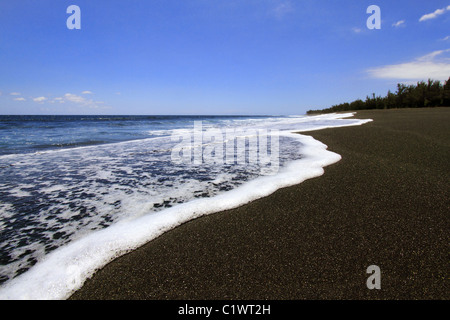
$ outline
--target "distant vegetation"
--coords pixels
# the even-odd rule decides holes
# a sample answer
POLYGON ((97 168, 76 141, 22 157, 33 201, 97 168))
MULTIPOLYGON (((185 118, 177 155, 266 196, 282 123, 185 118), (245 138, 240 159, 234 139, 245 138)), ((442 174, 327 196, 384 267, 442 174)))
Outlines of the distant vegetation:
POLYGON ((443 106, 450 106, 450 77, 443 85, 440 81, 428 80, 428 82, 422 81, 414 85, 397 84, 397 91, 393 94, 390 90, 385 97, 377 96, 373 93, 371 97, 367 96, 365 101, 359 99, 352 102, 339 104, 323 110, 309 110, 306 114, 325 113, 370 109, 412 108, 434 107, 443 106))

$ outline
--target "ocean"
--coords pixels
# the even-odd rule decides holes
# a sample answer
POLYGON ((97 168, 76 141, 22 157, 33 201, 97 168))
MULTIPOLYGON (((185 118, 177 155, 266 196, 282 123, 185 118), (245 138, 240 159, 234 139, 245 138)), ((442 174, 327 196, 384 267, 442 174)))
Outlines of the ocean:
POLYGON ((0 116, 0 299, 65 299, 97 270, 113 259, 140 246, 182 223, 198 217, 238 206, 272 193, 276 190, 323 174, 323 167, 340 160, 340 155, 327 150, 325 145, 309 136, 293 133, 332 127, 360 125, 369 121, 352 118, 353 113, 310 116, 32 116, 0 116))

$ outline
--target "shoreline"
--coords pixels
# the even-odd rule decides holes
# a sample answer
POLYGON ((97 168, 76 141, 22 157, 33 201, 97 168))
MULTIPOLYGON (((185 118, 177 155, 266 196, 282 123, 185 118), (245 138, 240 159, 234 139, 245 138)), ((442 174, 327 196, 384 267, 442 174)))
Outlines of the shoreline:
POLYGON ((328 145, 328 150, 341 154, 342 160, 325 168, 325 174, 297 185, 277 190, 273 194, 237 208, 198 218, 167 232, 143 246, 115 260, 97 272, 69 299, 449 299, 444 283, 449 265, 445 255, 448 250, 448 202, 445 192, 448 188, 449 133, 447 124, 450 117, 449 108, 430 109, 358 111, 355 118, 370 118, 375 120, 362 126, 335 128, 303 133, 328 145), (382 290, 368 290, 365 284, 367 279, 366 268, 373 264, 379 265, 382 273, 382 290))

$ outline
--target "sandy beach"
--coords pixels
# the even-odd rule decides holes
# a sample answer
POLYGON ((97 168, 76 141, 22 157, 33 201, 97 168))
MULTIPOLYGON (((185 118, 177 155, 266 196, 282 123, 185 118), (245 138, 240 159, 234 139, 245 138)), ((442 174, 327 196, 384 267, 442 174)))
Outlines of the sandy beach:
POLYGON ((354 117, 375 120, 362 126, 328 129, 305 133, 326 144, 329 150, 339 153, 342 157, 341 161, 325 168, 324 175, 278 191, 271 195, 235 209, 206 216, 181 225, 138 249, 115 260, 96 273, 70 299, 288 299, 448 299, 449 242, 450 138, 450 108, 428 108, 360 111, 354 117), (381 290, 369 290, 366 285, 367 275, 366 270, 372 264, 381 268, 381 290))

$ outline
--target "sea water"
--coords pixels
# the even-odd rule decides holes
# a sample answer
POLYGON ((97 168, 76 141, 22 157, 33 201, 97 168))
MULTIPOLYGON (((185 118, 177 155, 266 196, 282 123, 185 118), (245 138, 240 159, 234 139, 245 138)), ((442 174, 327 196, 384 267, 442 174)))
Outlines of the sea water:
MULTIPOLYGON (((311 137, 295 133, 332 127, 359 125, 371 120, 351 119, 352 113, 310 116, 0 116, 0 299, 65 299, 97 270, 113 259, 149 241, 180 224, 203 215, 233 208, 269 194, 280 188, 323 174, 323 167, 340 160, 340 156, 327 150, 325 145, 311 137), (174 161, 173 151, 179 142, 175 137, 190 135, 200 121, 203 131, 223 132, 227 141, 238 139, 247 133, 264 132, 271 137, 272 157, 276 155, 276 169, 265 173, 262 167, 269 164, 256 161, 212 162, 174 161)), ((201 141, 196 147, 203 151, 210 142, 201 141)), ((251 152, 249 142, 243 144, 247 152, 251 152)), ((236 153, 245 151, 234 149, 236 153)))

